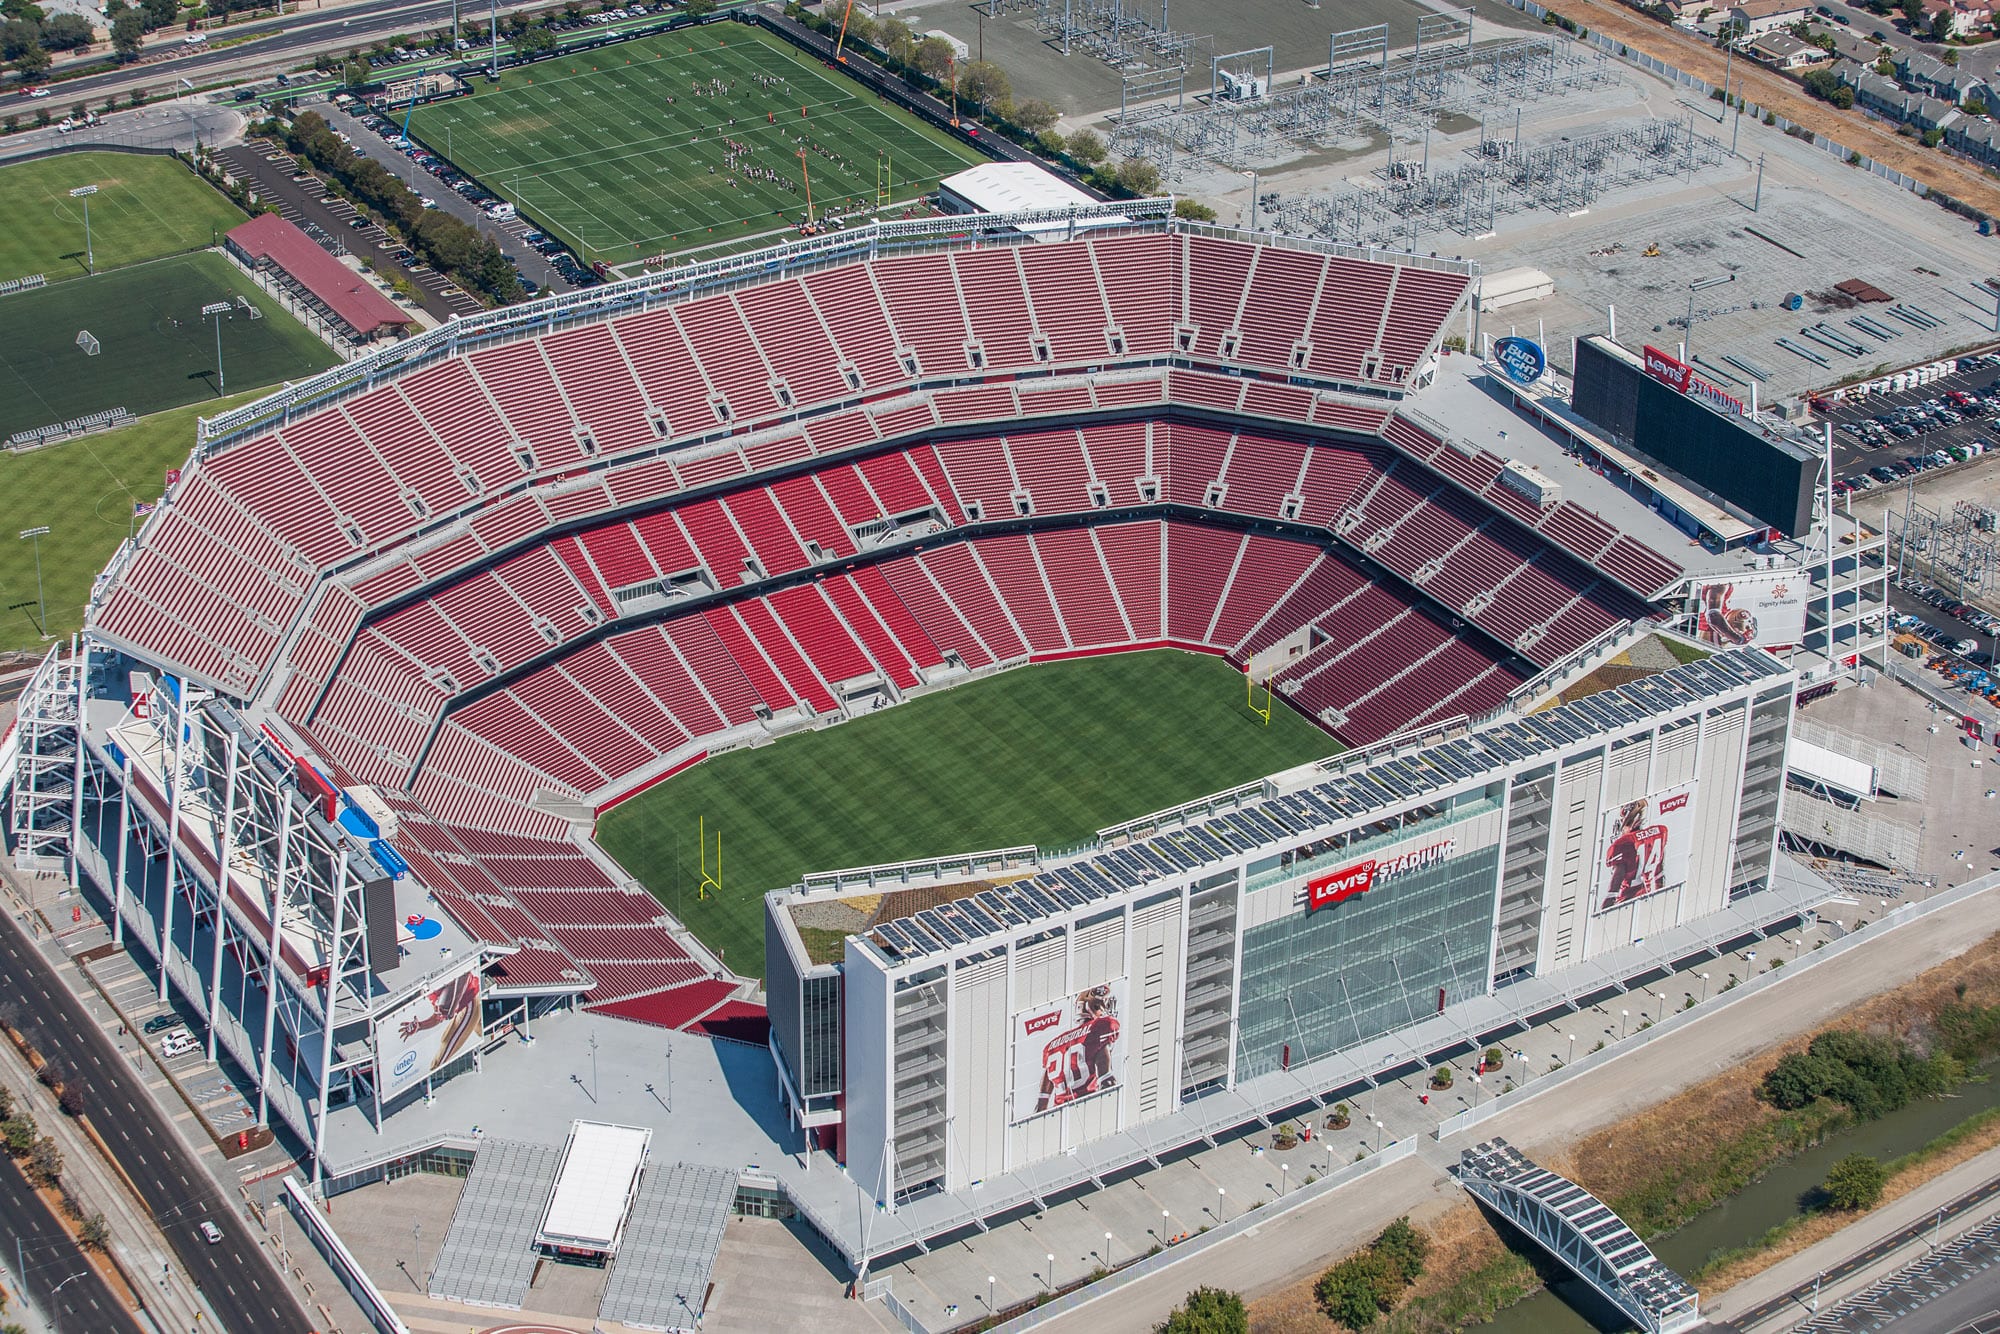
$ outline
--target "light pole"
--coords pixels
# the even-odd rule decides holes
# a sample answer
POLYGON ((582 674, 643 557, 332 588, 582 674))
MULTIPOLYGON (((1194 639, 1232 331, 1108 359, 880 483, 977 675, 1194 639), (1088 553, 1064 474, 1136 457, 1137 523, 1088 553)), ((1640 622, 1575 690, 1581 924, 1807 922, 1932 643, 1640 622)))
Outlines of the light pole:
POLYGON ((1169 1209, 1162 1208, 1162 1223, 1160 1233, 1160 1240, 1162 1245, 1168 1244, 1168 1233, 1171 1223, 1171 1214, 1169 1209))
POLYGON ((1226 1189, 1219 1185, 1217 1189, 1218 1199, 1215 1211, 1218 1224, 1224 1221, 1226 1189))
POLYGON ((1258 173, 1254 170, 1238 172, 1248 177, 1251 183, 1249 222, 1249 229, 1254 232, 1257 228, 1258 188, 1258 173))
POLYGON ((1381 1153, 1383 1145, 1383 1124, 1380 1120, 1371 1117, 1372 1122, 1378 1132, 1377 1139, 1377 1151, 1378 1155, 1381 1153))
POLYGON ((226 383, 224 377, 220 331, 221 318, 229 313, 232 308, 230 302, 212 302, 203 306, 200 313, 202 317, 215 316, 217 369, 218 373, 218 397, 225 393, 226 383))
POLYGON ((1656 1018, 1656 1024, 1664 1021, 1664 1008, 1667 1000, 1667 996, 1665 992, 1654 993, 1660 1005, 1656 1018))
POLYGON ((1707 995, 1710 978, 1710 972, 1703 971, 1699 975, 1703 985, 1702 1001, 1705 1002, 1707 995))
POLYGON ((1621 1009, 1621 1040, 1625 1037, 1629 1035, 1629 1023, 1630 1011, 1628 1007, 1627 1009, 1621 1009))
POLYGON ((996 1281, 995 1275, 988 1275, 986 1281, 988 1286, 987 1295, 987 1300, 989 1315, 994 1314, 994 1288, 996 1281))
POLYGON ((46 630, 46 620, 41 563, 39 557, 39 537, 49 533, 50 529, 46 524, 19 531, 19 540, 30 540, 34 545, 37 585, 38 630, 43 640, 47 642, 51 637, 46 630))
POLYGON ((61 1328, 61 1306, 53 1300, 62 1289, 78 1279, 84 1277, 84 1272, 80 1272, 66 1278, 54 1286, 49 1292, 50 1308, 54 1324, 55 1334, 60 1334, 61 1328))
POLYGON ((1576 1040, 1576 1036, 1572 1031, 1565 1035, 1568 1043, 1568 1058, 1565 1064, 1573 1064, 1574 1060, 1574 1048, 1576 1040))
POLYGON ((1045 1287, 1052 1291, 1055 1285, 1053 1271, 1054 1257, 1053 1253, 1045 1253, 1045 1268, 1044 1273, 1045 1287))
POLYGON ((86 242, 86 255, 87 271, 94 276, 94 252, 92 244, 88 208, 88 198, 98 192, 98 187, 93 184, 73 188, 69 191, 70 197, 82 200, 83 213, 86 242))
POLYGON ((1112 1252, 1113 1234, 1107 1230, 1103 1235, 1104 1245, 1103 1259, 1107 1269, 1112 1268, 1112 1252))
POLYGON ((1281 1163, 1281 1181, 1280 1198, 1282 1198, 1288 1193, 1289 1171, 1289 1163, 1281 1163))

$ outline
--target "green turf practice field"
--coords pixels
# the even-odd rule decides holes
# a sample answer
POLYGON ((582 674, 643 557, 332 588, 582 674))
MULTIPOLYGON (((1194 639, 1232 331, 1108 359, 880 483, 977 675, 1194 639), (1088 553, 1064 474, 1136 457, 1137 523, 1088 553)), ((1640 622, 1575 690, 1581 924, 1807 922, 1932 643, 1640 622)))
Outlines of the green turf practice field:
MULTIPOLYGON (((51 531, 38 539, 49 632, 64 636, 79 628, 91 583, 132 527, 134 502, 156 502, 163 492, 165 470, 184 463, 194 443, 197 415, 213 414, 263 396, 260 389, 152 415, 127 427, 23 453, 0 451, 0 531, 13 532, 45 524, 51 531)), ((37 580, 34 543, 17 541, 0 546, 0 650, 42 650, 36 619, 37 580)))
POLYGON ((621 806, 600 821, 598 842, 741 974, 762 975, 762 894, 817 871, 1013 845, 1070 846, 1098 829, 1339 751, 1341 745, 1278 702, 1268 725, 1246 708, 1242 674, 1217 658, 1164 650, 1021 668, 841 725, 708 761, 621 806), (724 894, 698 901, 697 817, 722 838, 724 894))
POLYGON ((808 178, 815 211, 873 210, 883 175, 893 182, 893 201, 907 202, 982 157, 757 28, 731 23, 641 39, 508 71, 501 89, 416 109, 411 133, 570 245, 583 259, 616 263, 796 226, 805 212, 808 178))
POLYGON ((20 431, 122 406, 137 416, 217 396, 215 320, 199 314, 206 304, 246 297, 262 315, 253 319, 241 305, 221 320, 222 367, 227 383, 246 388, 300 379, 337 363, 334 352, 284 311, 282 301, 264 292, 218 253, 197 253, 135 265, 72 282, 0 297, 0 440, 20 431), (99 355, 88 355, 75 341, 82 330, 98 339, 99 355))
POLYGON ((88 199, 91 247, 98 272, 136 262, 210 246, 225 232, 246 220, 243 213, 177 159, 107 151, 59 156, 0 167, 0 282, 42 272, 50 283, 85 276, 84 200, 69 197, 70 189, 94 184, 98 191, 88 199))

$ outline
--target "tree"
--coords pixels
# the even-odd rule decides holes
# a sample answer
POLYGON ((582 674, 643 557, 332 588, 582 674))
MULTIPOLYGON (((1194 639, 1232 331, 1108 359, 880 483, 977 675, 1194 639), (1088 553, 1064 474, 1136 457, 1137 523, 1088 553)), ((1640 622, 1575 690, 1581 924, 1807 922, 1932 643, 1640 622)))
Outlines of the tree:
POLYGON ((1960 54, 1958 49, 1951 48, 1942 53, 1940 60, 1947 66, 1956 67, 1959 63, 1960 54))
POLYGON ((1923 132, 1920 140, 1926 148, 1935 148, 1943 140, 1944 132, 1936 127, 1923 132))
POLYGON ((180 8, 179 0, 140 0, 141 8, 147 23, 148 31, 172 24, 177 16, 180 8))
POLYGON ((44 1136, 36 1139, 27 1157, 26 1173, 41 1185, 52 1185, 60 1178, 64 1164, 60 1150, 52 1138, 44 1136))
POLYGON ((925 37, 916 46, 913 62, 922 73, 934 80, 943 81, 955 57, 954 48, 941 37, 925 37))
POLYGON ((87 1249, 103 1250, 107 1249, 110 1236, 106 1221, 101 1213, 93 1213, 79 1225, 77 1237, 80 1244, 87 1249))
POLYGON ((693 18, 703 18, 714 12, 714 0, 683 0, 682 11, 693 18))
POLYGON ((128 8, 119 11, 111 23, 111 42, 115 56, 121 61, 130 61, 136 58, 142 46, 145 29, 143 16, 136 10, 128 8))
POLYGON ((557 44, 554 34, 546 27, 538 23, 528 27, 517 36, 514 43, 517 52, 525 56, 538 56, 553 51, 557 44))
POLYGON ((1366 1330, 1381 1313, 1391 1309, 1401 1283, 1392 1263, 1371 1248, 1344 1259, 1323 1273, 1315 1288, 1315 1297, 1323 1313, 1354 1330, 1366 1330))
POLYGON ((983 118, 989 106, 1006 109, 1011 107, 1012 95, 1011 84, 1005 72, 991 62, 975 61, 961 65, 958 72, 959 92, 961 98, 975 102, 983 118))
POLYGON ((1905 18, 1911 26, 1912 32, 1925 21, 1925 13, 1923 0, 1898 0, 1898 7, 1905 18))
POLYGON ((40 44, 38 28, 34 24, 18 20, 0 24, 0 58, 11 62, 20 58, 23 53, 40 44))
POLYGON ((53 62, 49 52, 38 42, 26 48, 14 61, 14 67, 23 79, 31 79, 45 72, 53 62))
POLYGON ((1412 1226, 1406 1215, 1391 1223, 1374 1241, 1372 1249, 1395 1267, 1405 1286, 1422 1276, 1431 1245, 1429 1238, 1412 1226))
POLYGON ((1170 1313, 1166 1321, 1156 1327, 1156 1334, 1246 1334, 1249 1328, 1246 1308, 1241 1296, 1232 1291, 1204 1286, 1190 1292, 1185 1302, 1170 1313))
POLYGON ((1093 131, 1086 129, 1074 133, 1065 140, 1067 153, 1077 161, 1090 166, 1103 162, 1108 155, 1108 150, 1103 139, 1093 131))
POLYGON ((1866 1154, 1854 1153, 1844 1157, 1833 1165, 1821 1189, 1830 1207, 1846 1211, 1862 1211, 1873 1207, 1880 1199, 1887 1181, 1887 1172, 1878 1160, 1866 1154))
POLYGON ((365 62, 357 61, 349 62, 344 71, 344 80, 349 88, 358 89, 364 86, 369 80, 370 69, 365 62))
MULTIPOLYGON (((1954 30, 1955 16, 1951 9, 1947 7, 1938 9, 1930 18, 1930 34, 1933 41, 1946 42, 1953 36, 1954 30)), ((1948 59, 1957 53, 1948 51, 1944 54, 1948 59)))
POLYGON ((1201 222, 1213 222, 1217 216, 1214 208, 1191 198, 1181 198, 1176 201, 1174 212, 1176 217, 1185 220, 1201 222))
POLYGON ((1012 118, 1015 123, 1032 134, 1039 135, 1053 128, 1060 118, 1060 110, 1047 100, 1031 98, 1016 104, 1012 118))
POLYGON ((1142 158, 1126 158, 1118 167, 1116 177, 1118 185, 1133 196, 1144 197, 1156 194, 1160 186, 1160 177, 1157 168, 1142 158))
POLYGON ((1972 97, 1967 99, 1963 106, 1964 113, 1969 116, 1980 117, 1987 114, 1987 104, 1982 98, 1972 97))
POLYGON ((92 24, 78 15, 65 13, 57 15, 42 24, 40 39, 42 47, 52 51, 66 51, 88 46, 95 38, 95 30, 92 24))
POLYGON ((71 1080, 64 1085, 58 1100, 60 1110, 66 1115, 72 1118, 80 1117, 85 1109, 85 1101, 82 1090, 75 1080, 71 1080))
POLYGON ((5 116, 4 120, 0 120, 0 128, 4 128, 4 132, 10 134, 16 132, 19 127, 19 115, 10 113, 5 116))

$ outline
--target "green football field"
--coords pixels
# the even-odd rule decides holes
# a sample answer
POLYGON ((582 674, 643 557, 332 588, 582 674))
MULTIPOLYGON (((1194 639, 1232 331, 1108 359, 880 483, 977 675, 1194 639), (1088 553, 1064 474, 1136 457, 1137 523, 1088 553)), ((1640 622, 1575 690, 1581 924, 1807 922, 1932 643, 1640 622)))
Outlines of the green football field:
POLYGON ((879 185, 893 186, 892 200, 904 203, 934 188, 939 178, 985 159, 760 30, 731 22, 641 39, 509 71, 501 88, 416 109, 411 133, 571 246, 582 259, 616 264, 689 247, 725 242, 797 225, 806 210, 808 184, 815 211, 873 210, 879 185))
POLYGON ((1098 829, 1339 751, 1340 744, 1279 702, 1267 724, 1246 707, 1242 674, 1217 658, 1163 650, 1025 667, 830 728, 706 762, 615 809, 599 823, 598 842, 740 974, 762 975, 762 894, 798 882, 805 873, 1011 845, 1072 846, 1098 829), (724 893, 699 900, 698 817, 722 843, 724 893))
POLYGON ((286 313, 280 300, 262 291, 219 253, 205 252, 136 264, 76 281, 0 297, 0 440, 24 429, 57 423, 121 405, 137 416, 218 396, 216 319, 199 314, 206 304, 227 301, 236 307, 221 319, 221 353, 225 383, 244 388, 303 378, 337 363, 334 352, 286 313), (75 341, 85 330, 98 340, 99 354, 90 356, 75 341), (260 314, 254 319, 238 298, 248 299, 260 314))
POLYGON ((246 220, 243 213, 176 159, 135 154, 94 152, 63 155, 0 167, 0 283, 41 272, 50 283, 85 276, 84 201, 70 196, 70 189, 95 185, 98 191, 88 199, 91 250, 98 271, 217 244, 221 234, 246 220))

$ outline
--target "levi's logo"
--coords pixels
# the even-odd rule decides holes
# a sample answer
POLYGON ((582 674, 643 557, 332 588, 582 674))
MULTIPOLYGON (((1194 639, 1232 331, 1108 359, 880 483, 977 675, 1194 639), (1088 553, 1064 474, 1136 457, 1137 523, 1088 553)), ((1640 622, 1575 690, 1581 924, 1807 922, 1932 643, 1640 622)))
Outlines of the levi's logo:
POLYGON ((1659 803, 1659 814, 1664 815, 1679 810, 1687 804, 1690 794, 1686 793, 1681 793, 1670 797, 1664 798, 1659 803))
POLYGON ((1310 879, 1307 883, 1308 911, 1343 901, 1366 892, 1373 886, 1378 861, 1369 860, 1334 873, 1310 879))
POLYGON ((1031 1035, 1055 1026, 1062 1021, 1062 1012, 1058 1010, 1031 1017, 1023 1021, 1023 1032, 1031 1035))

